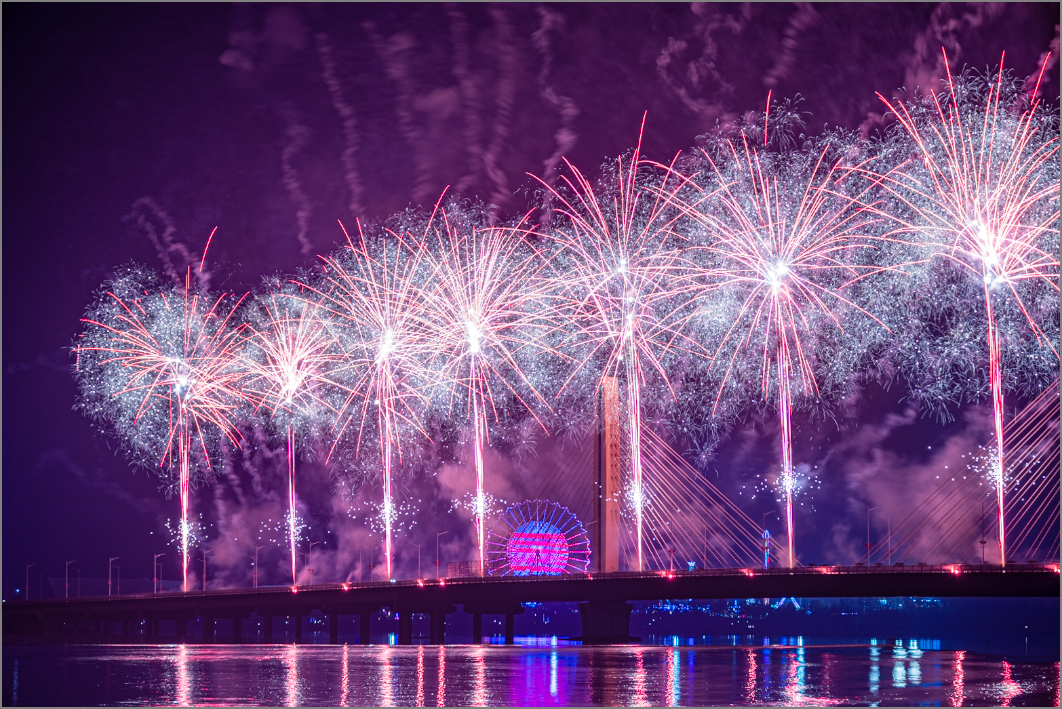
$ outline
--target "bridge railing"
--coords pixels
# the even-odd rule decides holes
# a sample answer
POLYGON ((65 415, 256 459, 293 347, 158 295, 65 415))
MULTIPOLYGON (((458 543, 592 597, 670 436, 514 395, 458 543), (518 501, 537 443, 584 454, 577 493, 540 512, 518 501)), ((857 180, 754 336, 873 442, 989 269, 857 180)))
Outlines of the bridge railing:
POLYGON ((766 569, 753 567, 720 569, 666 570, 615 572, 595 574, 574 574, 531 576, 496 576, 316 584, 295 586, 268 586, 256 588, 224 589, 203 591, 171 592, 86 597, 65 599, 9 600, 4 603, 46 603, 63 604, 83 601, 104 602, 123 602, 174 597, 186 598, 287 593, 297 594, 310 592, 426 586, 481 584, 501 584, 570 581, 584 581, 596 579, 620 579, 758 576, 900 574, 942 574, 1032 572, 1059 574, 1059 562, 1039 563, 1034 562, 1002 566, 989 564, 920 564, 887 566, 883 565, 819 565, 788 568, 771 567, 766 569))

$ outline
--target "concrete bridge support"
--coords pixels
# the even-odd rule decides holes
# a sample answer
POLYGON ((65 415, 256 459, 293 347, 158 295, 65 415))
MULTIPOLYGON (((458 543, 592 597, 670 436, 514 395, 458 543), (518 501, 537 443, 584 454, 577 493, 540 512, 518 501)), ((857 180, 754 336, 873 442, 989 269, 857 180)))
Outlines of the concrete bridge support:
POLYGON ((472 613, 472 644, 477 645, 482 643, 482 613, 472 613))
POLYGON ((363 608, 359 615, 359 633, 357 641, 359 645, 366 645, 371 644, 371 612, 363 608))
POLYGON ((640 642, 641 639, 630 636, 630 617, 634 606, 628 603, 617 603, 588 602, 579 604, 579 610, 582 629, 582 634, 578 639, 585 644, 611 644, 640 642))

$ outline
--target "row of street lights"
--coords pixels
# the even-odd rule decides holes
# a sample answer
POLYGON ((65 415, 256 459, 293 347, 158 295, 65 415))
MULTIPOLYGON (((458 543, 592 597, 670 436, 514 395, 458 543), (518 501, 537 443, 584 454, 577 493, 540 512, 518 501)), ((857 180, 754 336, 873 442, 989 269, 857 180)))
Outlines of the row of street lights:
MULTIPOLYGON (((108 557, 108 596, 120 595, 120 566, 113 563, 121 557, 108 557)), ((161 565, 159 559, 166 554, 158 553, 153 555, 153 592, 158 595, 159 591, 161 565)), ((269 545, 256 546, 254 556, 246 555, 253 563, 252 588, 259 588, 259 570, 258 559, 259 551, 269 545)), ((312 583, 314 568, 308 566, 313 546, 323 542, 309 542, 307 552, 299 552, 304 558, 310 577, 310 586, 312 583)), ((440 537, 450 532, 444 531, 436 534, 436 578, 441 578, 440 559, 440 537)), ((70 598, 69 566, 77 560, 65 561, 65 582, 64 586, 65 598, 70 598)), ((206 556, 212 550, 204 550, 202 558, 203 568, 203 590, 207 591, 207 561, 206 556)), ((31 567, 36 567, 36 563, 26 564, 26 584, 23 598, 29 600, 29 577, 31 567)), ((78 566, 75 570, 77 576, 76 597, 81 598, 81 570, 78 566)), ((421 578, 421 544, 409 543, 410 546, 415 546, 418 551, 418 578, 421 578)), ((37 571, 41 578, 40 598, 43 598, 43 571, 37 571)), ((370 560, 370 580, 373 566, 370 560)))

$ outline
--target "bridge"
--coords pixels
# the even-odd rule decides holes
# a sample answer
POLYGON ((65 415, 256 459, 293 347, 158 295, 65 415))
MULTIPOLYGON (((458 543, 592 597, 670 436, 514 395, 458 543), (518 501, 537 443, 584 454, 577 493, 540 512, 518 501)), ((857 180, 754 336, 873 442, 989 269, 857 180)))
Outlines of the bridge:
POLYGON ((232 619, 232 642, 273 642, 273 618, 295 618, 295 642, 302 642, 302 619, 317 611, 327 617, 330 642, 337 643, 340 616, 359 616, 359 643, 368 643, 371 615, 385 607, 399 615, 398 644, 412 644, 414 614, 430 616, 430 644, 445 644, 445 617, 459 606, 472 616, 474 642, 481 642, 483 614, 505 615, 505 642, 513 643, 515 617, 527 602, 578 602, 584 643, 636 642, 630 635, 631 600, 789 597, 877 597, 900 596, 962 597, 1059 597, 1059 566, 1055 564, 1013 564, 1005 566, 955 564, 902 566, 829 566, 759 569, 748 568, 642 573, 626 572, 560 576, 463 578, 341 584, 65 599, 6 601, 3 607, 3 643, 52 643, 112 641, 111 624, 120 623, 124 642, 185 642, 189 620, 202 618, 202 642, 216 642, 215 620, 232 619), (262 638, 243 637, 242 621, 253 613, 264 618, 262 638), (160 635, 161 621, 175 621, 176 636, 160 635))

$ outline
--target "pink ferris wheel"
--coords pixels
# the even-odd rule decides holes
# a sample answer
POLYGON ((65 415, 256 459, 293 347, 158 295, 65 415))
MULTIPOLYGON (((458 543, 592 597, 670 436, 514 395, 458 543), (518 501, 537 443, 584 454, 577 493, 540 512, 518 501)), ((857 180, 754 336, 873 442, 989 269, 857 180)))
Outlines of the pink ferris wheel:
POLYGON ((528 500, 507 508, 495 524, 489 538, 487 552, 488 573, 495 576, 536 576, 587 573, 590 557, 590 543, 583 524, 565 507, 548 500, 528 500))

